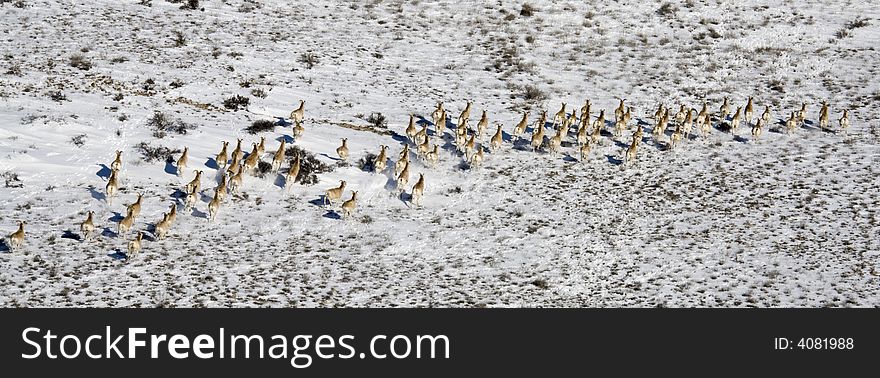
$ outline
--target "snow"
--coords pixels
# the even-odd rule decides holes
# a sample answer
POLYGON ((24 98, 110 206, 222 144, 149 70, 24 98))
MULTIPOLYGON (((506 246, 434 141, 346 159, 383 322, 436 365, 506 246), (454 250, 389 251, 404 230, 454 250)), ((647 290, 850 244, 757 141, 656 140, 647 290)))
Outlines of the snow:
POLYGON ((0 304, 9 307, 151 307, 155 306, 214 307, 655 307, 875 307, 880 305, 880 250, 877 107, 880 95, 877 73, 880 10, 868 2, 768 1, 669 1, 675 11, 662 15, 660 2, 528 1, 538 10, 531 16, 520 15, 522 1, 200 1, 204 10, 185 10, 170 2, 26 0, 22 9, 10 2, 0 5, 0 173, 20 179, 0 188, 0 227, 3 237, 27 220, 25 248, 13 251, 0 245, 0 304), (646 131, 635 166, 620 166, 633 126, 619 139, 605 135, 585 163, 567 142, 560 156, 513 147, 510 138, 477 169, 465 169, 451 144, 441 150, 441 163, 433 169, 414 159, 406 194, 422 172, 427 186, 421 209, 394 194, 393 162, 384 174, 361 171, 355 162, 386 144, 394 162, 404 143, 387 134, 356 130, 372 112, 387 116, 389 130, 403 136, 410 113, 429 119, 436 102, 443 101, 453 121, 468 101, 474 101, 471 125, 488 109, 490 122, 485 143, 500 123, 507 137, 526 110, 533 122, 543 109, 553 116, 563 101, 576 110, 589 98, 594 119, 603 108, 609 121, 622 97, 646 131), (305 134, 293 143, 335 167, 340 138, 348 138, 351 163, 319 176, 317 185, 283 188, 284 178, 246 176, 242 195, 226 199, 214 224, 204 219, 219 172, 205 164, 219 152, 222 142, 242 138, 245 152, 265 135, 267 163, 283 137, 293 141, 290 124, 254 136, 243 130, 256 120, 285 118, 305 99, 305 134), (707 139, 693 138, 670 152, 650 136, 654 112, 661 101, 676 111, 679 104, 716 111, 726 95, 735 108, 754 95, 756 115, 771 105, 774 123, 807 102, 808 123, 789 136, 773 124, 756 144, 744 124, 735 136, 714 128, 707 139), (140 254, 129 260, 119 258, 134 235, 116 237, 116 223, 139 192, 146 196, 134 228, 147 232, 176 199, 172 196, 193 177, 193 169, 204 170, 201 200, 192 214, 180 213, 166 240, 154 240, 149 232, 140 254), (134 146, 141 142, 177 149, 189 146, 189 167, 180 178, 164 161, 144 162, 134 146), (322 193, 345 179, 345 199, 358 190, 359 204, 353 219, 339 219, 340 209, 318 206, 322 193), (155 138, 146 121, 157 111, 198 127, 185 134, 155 138), (122 191, 109 207, 103 194, 114 150, 123 150, 122 191), (91 242, 78 241, 79 225, 91 209, 103 234, 91 242), (819 131, 816 120, 821 101, 830 103, 833 132, 819 131), (247 110, 227 111, 222 101, 236 94, 250 98, 247 110), (527 84, 539 88, 547 97, 530 102, 522 95, 527 84), (79 54, 94 65, 87 71, 70 66, 70 57, 79 54), (845 133, 836 126, 844 108, 853 124, 845 133), (307 52, 318 58, 312 69, 299 60, 307 52), (868 20, 864 27, 845 28, 860 16, 868 20), (186 42, 177 47, 174 32, 181 32, 186 42), (85 133, 81 147, 70 140, 85 133))

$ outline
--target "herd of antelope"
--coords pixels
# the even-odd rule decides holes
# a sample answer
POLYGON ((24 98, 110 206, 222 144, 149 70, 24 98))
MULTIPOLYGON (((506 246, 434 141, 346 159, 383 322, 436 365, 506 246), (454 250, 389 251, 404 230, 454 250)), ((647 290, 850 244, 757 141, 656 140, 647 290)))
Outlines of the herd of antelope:
MULTIPOLYGON (((525 112, 512 131, 514 146, 521 139, 535 151, 544 150, 553 155, 560 154, 564 141, 572 134, 580 161, 587 161, 592 147, 600 143, 604 131, 614 139, 621 139, 630 128, 634 110, 622 98, 614 113, 614 122, 606 122, 605 109, 600 110, 594 120, 591 116, 591 104, 588 99, 581 108, 568 111, 565 102, 548 123, 548 111, 542 111, 536 122, 532 124, 531 137, 525 137, 529 123, 529 113, 525 112), (553 134, 548 138, 545 134, 548 130, 553 134)), ((707 137, 714 126, 735 134, 743 122, 751 128, 752 142, 758 142, 764 128, 771 124, 771 109, 766 105, 758 118, 753 100, 750 96, 744 107, 737 107, 734 113, 726 96, 717 113, 712 114, 705 101, 699 112, 682 104, 674 115, 661 103, 653 116, 652 136, 656 145, 663 143, 670 149, 674 149, 691 136, 692 129, 696 126, 703 138, 707 137), (675 128, 665 142, 670 121, 675 128)), ((423 121, 420 129, 413 114, 405 130, 407 140, 394 163, 393 176, 396 183, 396 194, 403 195, 409 182, 411 145, 424 166, 434 168, 440 161, 439 146, 447 140, 446 129, 450 119, 441 101, 431 114, 433 122, 423 121), (428 133, 429 124, 433 126, 433 134, 428 133)), ((265 151, 265 137, 252 144, 251 152, 245 155, 240 138, 233 152, 228 153, 229 142, 222 140, 220 152, 215 157, 219 178, 208 206, 207 222, 214 222, 228 192, 235 194, 241 190, 245 174, 254 175, 265 151)), ((489 123, 487 111, 483 110, 475 128, 470 126, 473 102, 468 102, 453 124, 456 128, 451 133, 457 155, 473 168, 478 168, 483 163, 485 150, 494 153, 500 149, 504 141, 502 126, 498 125, 486 148, 483 143, 489 123)), ((108 207, 119 193, 119 178, 123 167, 122 151, 116 151, 105 189, 105 197, 108 207)), ((137 199, 126 207, 126 214, 117 225, 116 237, 125 237, 132 228, 143 204, 143 194, 137 194, 137 199)), ((195 170, 193 179, 181 188, 184 195, 183 207, 187 212, 194 208, 200 196, 203 170, 195 170)), ((628 166, 635 162, 638 148, 644 138, 642 124, 637 120, 630 135, 631 141, 623 153, 623 165, 628 166)), ((176 219, 180 199, 175 199, 155 227, 153 233, 156 239, 165 238, 176 219)), ((791 113, 788 118, 780 121, 789 135, 799 127, 806 124, 806 103, 791 113)), ((304 133, 303 123, 305 102, 301 100, 299 107, 290 113, 295 141, 304 133)), ((343 198, 347 183, 343 179, 338 186, 327 189, 322 199, 323 204, 332 206, 343 198)), ((388 146, 380 145, 378 154, 372 162, 373 173, 384 174, 388 166, 388 146)), ((414 206, 421 206, 425 188, 425 173, 419 173, 419 178, 411 190, 409 200, 414 206)), ((83 240, 91 242, 97 230, 93 211, 89 211, 85 220, 80 225, 83 240)), ((26 222, 21 221, 17 231, 8 236, 6 243, 12 251, 24 245, 26 222)), ((300 156, 295 156, 285 174, 285 191, 294 184, 299 174, 301 165, 300 156)), ((278 173, 285 159, 285 139, 281 138, 279 148, 272 154, 271 172, 278 173)), ((357 191, 352 191, 349 199, 342 202, 340 208, 343 219, 350 218, 357 208, 357 191)), ((144 232, 140 231, 127 245, 127 259, 137 256, 142 247, 144 232)), ((817 125, 823 130, 829 130, 829 105, 822 102, 817 125)), ((176 163, 176 174, 181 177, 188 166, 188 148, 184 148, 176 163)), ((342 161, 346 161, 350 154, 347 137, 335 151, 342 161)), ((839 130, 845 132, 850 125, 849 114, 845 109, 838 120, 839 130)))

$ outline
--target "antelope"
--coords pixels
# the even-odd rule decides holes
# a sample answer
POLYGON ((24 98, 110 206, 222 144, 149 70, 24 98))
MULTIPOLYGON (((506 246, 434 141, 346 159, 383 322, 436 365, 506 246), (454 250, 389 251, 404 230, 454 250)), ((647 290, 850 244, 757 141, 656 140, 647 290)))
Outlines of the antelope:
POLYGON ((697 125, 702 126, 706 121, 709 117, 708 111, 707 104, 708 103, 704 102, 702 108, 697 117, 696 120, 697 125))
POLYGON ((289 168, 285 177, 285 188, 290 189, 295 182, 299 173, 301 165, 300 155, 296 155, 289 168))
POLYGON ((415 206, 420 207, 424 192, 425 186, 425 182, 424 177, 422 173, 420 173, 419 178, 412 190, 411 201, 415 206))
POLYGON ((168 214, 167 212, 169 224, 174 223, 176 219, 177 213, 177 203, 172 203, 170 207, 168 214))
POLYGON ((443 108, 443 102, 438 102, 436 107, 434 111, 431 113, 432 119, 435 125, 435 127, 438 126, 441 115, 445 112, 443 108))
POLYGON ((513 135, 517 137, 518 137, 524 133, 527 125, 528 123, 528 112, 524 112, 521 121, 514 127, 513 131, 513 135))
POLYGON ((844 109, 842 117, 839 120, 839 125, 841 130, 845 132, 849 127, 850 126, 850 122, 847 109, 844 109))
POLYGON ((545 128, 547 116, 547 111, 543 110, 533 129, 536 130, 539 128, 543 130, 545 128))
POLYGON ((396 161, 395 166, 395 176, 399 175, 401 171, 402 171, 408 166, 409 162, 409 155, 405 155, 396 161))
POLYGON ((347 145, 347 138, 343 138, 341 139, 342 143, 341 146, 336 149, 337 155, 344 161, 348 160, 349 154, 349 149, 347 145))
POLYGON ((752 123, 751 122, 753 117, 753 98, 749 95, 748 99, 744 112, 744 117, 747 125, 752 123))
POLYGON ((796 117, 797 115, 796 122, 800 124, 804 124, 806 119, 806 103, 802 103, 802 105, 801 109, 797 112, 796 117))
POLYGON ((598 129, 600 130, 604 128, 605 124, 605 120, 604 109, 601 109, 598 118, 594 121, 593 125, 594 129, 598 129))
POLYGON ((445 110, 441 111, 439 119, 435 123, 435 127, 436 135, 441 138, 443 138, 445 131, 447 120, 447 114, 445 110))
POLYGON ((797 128, 799 115, 798 117, 797 112, 792 112, 790 117, 786 123, 786 129, 788 134, 792 134, 795 130, 797 128))
POLYGON ((652 132, 658 139, 665 134, 665 131, 668 125, 669 117, 669 113, 667 108, 655 121, 655 126, 652 131, 652 132))
POLYGON ((176 168, 176 172, 178 176, 182 176, 183 172, 187 166, 188 158, 188 147, 185 147, 183 152, 180 157, 177 161, 176 168))
POLYGON ((730 122, 731 130, 735 132, 738 128, 741 122, 740 118, 742 109, 741 107, 738 107, 733 117, 730 122))
POLYGON ((590 140, 589 143, 594 144, 596 144, 600 142, 602 127, 597 124, 596 126, 595 124, 593 131, 590 136, 590 140))
POLYGON ((19 221, 19 225, 17 231, 10 234, 7 238, 8 243, 11 250, 16 250, 22 247, 24 243, 25 239, 25 234, 24 227, 26 223, 25 221, 19 221))
POLYGON ((568 131, 575 125, 577 124, 577 116, 575 112, 573 111, 568 118, 564 123, 564 128, 568 131))
POLYGON ((272 172, 274 173, 278 172, 284 160, 285 156, 285 139, 282 139, 279 147, 274 154, 272 164, 272 172))
POLYGON ((638 142, 634 139, 629 147, 626 152, 625 157, 625 162, 629 165, 633 164, 635 160, 638 144, 638 142))
POLYGON ((192 210, 196 203, 199 197, 198 191, 194 188, 193 188, 187 195, 185 199, 184 209, 188 212, 192 210))
POLYGON ((711 131, 711 118, 712 117, 707 114, 703 119, 703 121, 701 125, 700 124, 701 129, 701 133, 704 138, 707 138, 711 131))
POLYGON ((138 233, 134 240, 130 241, 127 246, 128 253, 126 256, 126 260, 130 259, 140 252, 142 245, 143 236, 143 232, 138 232, 138 233))
POLYGON ((554 127, 558 124, 560 124, 565 121, 566 117, 566 103, 562 103, 562 106, 560 110, 554 115, 553 122, 554 127))
POLYGON ((427 130, 428 125, 423 125, 422 129, 419 130, 415 135, 413 139, 413 143, 418 144, 422 143, 423 141, 427 141, 428 137, 427 130))
POLYGON ((682 138, 683 131, 682 129, 682 125, 678 124, 675 129, 675 130, 672 135, 670 141, 670 148, 673 149, 679 144, 682 138))
POLYGON ((822 130, 826 130, 828 126, 829 122, 829 109, 827 103, 823 101, 821 110, 820 111, 819 121, 820 127, 822 130))
POLYGON ((410 138, 411 141, 415 142, 415 139, 417 132, 418 134, 418 130, 415 126, 415 124, 414 115, 410 114, 409 119, 409 123, 406 129, 405 130, 406 135, 410 138))
POLYGON ((637 131, 633 133, 632 137, 634 142, 637 144, 641 143, 643 135, 643 130, 641 126, 637 126, 636 130, 637 131))
POLYGON ((657 111, 655 111, 654 115, 655 123, 661 117, 662 117, 666 110, 665 105, 662 103, 660 103, 660 104, 657 111))
POLYGON ((168 232, 171 226, 171 222, 167 213, 163 213, 163 219, 155 224, 155 234, 157 239, 164 239, 168 232))
POLYGON ((300 100, 300 104, 298 108, 291 112, 289 118, 293 120, 295 124, 300 124, 302 121, 304 117, 304 106, 305 102, 304 100, 300 100))
POLYGON ((132 215, 131 212, 127 212, 126 216, 118 223, 117 230, 117 234, 124 236, 132 227, 134 223, 135 219, 132 215))
POLYGON ((549 139, 548 146, 549 150, 552 156, 558 154, 561 147, 562 138, 564 130, 563 128, 559 128, 554 136, 549 139))
POLYGON ((242 169, 249 173, 253 173, 256 169, 260 160, 260 156, 257 143, 253 143, 253 148, 251 152, 245 159, 242 165, 242 169))
POLYGON ((466 106, 464 110, 460 113, 459 120, 459 124, 462 124, 462 121, 465 120, 469 119, 470 114, 472 106, 472 102, 468 101, 466 106))
POLYGON ((683 123, 683 136, 686 140, 690 136, 693 125, 695 109, 690 109, 687 114, 683 123))
POLYGON ((483 140, 483 136, 488 125, 488 120, 487 111, 483 110, 480 120, 478 122, 476 132, 477 137, 481 140, 483 140))
POLYGON ((140 214, 142 205, 142 201, 143 195, 141 194, 137 194, 137 199, 135 202, 128 206, 127 211, 131 213, 134 216, 132 217, 136 217, 140 214))
POLYGON ((107 183, 106 188, 106 197, 108 205, 112 205, 112 199, 118 194, 119 188, 117 173, 119 171, 112 171, 107 183))
POLYGON ((409 146, 407 143, 399 154, 399 158, 403 158, 405 155, 408 159, 409 151, 409 146))
POLYGON ((480 167, 484 159, 484 153, 482 147, 478 147, 476 153, 472 155, 470 161, 469 160, 470 165, 476 168, 480 167))
POLYGON ((218 192, 215 192, 214 196, 208 205, 208 212, 209 216, 208 218, 208 222, 214 222, 218 213, 221 203, 221 199, 218 192))
POLYGON ((577 132, 576 137, 578 145, 582 145, 586 144, 588 140, 588 136, 587 127, 586 125, 582 123, 578 129, 577 132))
POLYGON ((409 178, 409 164, 407 163, 403 168, 399 175, 397 177, 397 189, 399 193, 402 193, 404 190, 409 178))
POLYGON ((579 149, 580 157, 581 161, 586 162, 588 158, 588 156, 591 150, 591 144, 589 143, 584 143, 582 144, 581 144, 579 149))
MULTIPOLYGON (((459 151, 460 152, 464 152, 466 142, 467 144, 468 136, 466 126, 463 126, 456 129, 455 138, 455 144, 459 151), (462 132, 457 131, 461 130, 462 132)), ((465 119, 465 125, 469 122, 465 119)))
POLYGON ((121 157, 122 153, 123 152, 118 150, 114 152, 116 155, 115 159, 111 164, 111 170, 113 171, 117 171, 121 170, 122 162, 121 157))
POLYGON ((433 168, 435 168, 439 161, 439 156, 438 145, 435 144, 432 151, 430 151, 426 154, 425 159, 426 163, 428 164, 433 168))
POLYGON ((762 129, 763 123, 762 119, 758 119, 751 131, 752 136, 754 141, 757 143, 762 132, 762 129))
POLYGON ((243 185, 243 179, 242 175, 244 170, 239 169, 229 180, 229 188, 232 193, 235 194, 239 193, 242 185, 243 185))
POLYGON ((616 122, 622 119, 625 113, 625 107, 624 103, 625 99, 620 99, 620 101, 619 105, 615 110, 615 122, 616 122))
POLYGON ((265 137, 261 137, 259 144, 257 146, 257 154, 258 156, 262 156, 264 154, 265 150, 265 137))
POLYGON ((345 219, 350 218, 353 214, 356 207, 356 203, 357 191, 353 191, 350 199, 343 202, 341 208, 342 214, 345 219))
POLYGON ((621 136, 626 129, 626 124, 625 120, 623 116, 622 116, 617 119, 615 123, 614 136, 618 138, 621 136))
POLYGON ((240 160, 237 159, 233 159, 227 167, 226 172, 227 175, 233 176, 237 174, 237 173, 241 171, 241 167, 240 160))
POLYGON ((432 149, 430 142, 426 139, 423 143, 418 145, 417 148, 417 152, 419 156, 423 159, 425 159, 427 155, 432 149))
POLYGON ((235 163, 240 161, 243 157, 243 151, 241 147, 242 141, 242 139, 238 139, 237 145, 235 149, 233 151, 231 157, 232 162, 235 163))
POLYGON ((200 188, 200 183, 202 172, 201 170, 196 170, 194 179, 185 186, 185 190, 187 193, 195 191, 198 191, 200 188))
POLYGON ((688 112, 685 105, 681 104, 680 107, 679 111, 676 113, 675 118, 675 122, 678 124, 682 124, 685 120, 687 116, 688 112))
POLYGON ((471 134, 470 138, 465 142, 464 149, 465 157, 468 158, 472 155, 474 151, 476 146, 475 139, 476 134, 471 134))
POLYGON ((585 99, 585 103, 581 108, 581 115, 580 113, 581 121, 581 126, 585 126, 589 125, 590 111, 591 105, 589 99, 587 99, 586 101, 585 99))
POLYGON ((387 151, 388 147, 384 145, 380 145, 380 152, 373 162, 374 170, 376 172, 383 172, 387 165, 387 151))
POLYGON ((624 121, 625 124, 629 124, 632 119, 632 112, 633 108, 631 107, 627 107, 627 110, 623 117, 624 121))
POLYGON ((304 127, 299 123, 297 123, 293 128, 293 135, 294 139, 298 140, 304 133, 305 131, 304 127))
POLYGON ((226 174, 222 175, 220 181, 214 191, 217 196, 219 196, 219 197, 221 201, 225 199, 227 195, 227 187, 226 174))
POLYGON ((342 180, 338 187, 330 188, 325 191, 325 195, 323 199, 323 203, 332 205, 334 201, 336 201, 340 199, 344 191, 346 185, 346 181, 342 180))
POLYGON ((530 145, 536 153, 543 143, 544 134, 544 130, 543 126, 539 126, 538 128, 533 131, 530 145))
POLYGON ((719 110, 720 112, 720 119, 721 121, 726 120, 726 118, 730 115, 731 111, 731 109, 728 98, 724 96, 723 101, 723 102, 719 110))
POLYGON ((770 108, 769 106, 765 106, 765 109, 761 116, 761 120, 762 120, 764 124, 769 124, 771 119, 770 108))
POLYGON ((91 240, 94 235, 96 228, 93 221, 94 211, 88 211, 87 217, 85 221, 81 223, 80 228, 82 234, 85 241, 91 240))
POLYGON ((500 148, 503 140, 502 126, 498 124, 496 133, 491 137, 490 142, 490 147, 493 152, 500 148))
POLYGON ((222 148, 220 152, 215 156, 215 161, 218 167, 222 169, 226 167, 228 161, 228 157, 227 150, 229 142, 223 140, 222 144, 222 148))

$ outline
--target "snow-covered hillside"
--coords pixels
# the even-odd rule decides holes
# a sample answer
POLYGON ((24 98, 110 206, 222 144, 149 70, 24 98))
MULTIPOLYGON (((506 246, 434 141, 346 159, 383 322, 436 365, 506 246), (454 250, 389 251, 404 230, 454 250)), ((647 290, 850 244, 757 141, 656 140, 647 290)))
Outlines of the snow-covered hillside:
POLYGON ((0 244, 0 304, 7 306, 208 306, 212 307, 413 306, 759 306, 880 306, 880 150, 878 139, 880 8, 866 1, 665 1, 365 1, 202 0, 194 10, 165 0, 0 0, 0 185, 0 231, 4 237, 26 220, 24 248, 0 244), (505 142, 478 167, 468 167, 454 147, 453 128, 448 128, 435 169, 413 157, 405 193, 397 197, 393 164, 404 145, 410 113, 433 134, 431 111, 442 100, 453 124, 467 101, 473 101, 471 127, 486 109, 490 123, 482 146, 501 124, 505 142), (242 193, 225 199, 214 222, 207 222, 208 205, 221 172, 213 161, 223 142, 241 139, 244 152, 265 136, 264 162, 270 162, 281 141, 306 150, 333 168, 312 185, 285 186, 286 159, 280 175, 245 176, 242 193), (593 120, 603 108, 610 123, 621 97, 635 110, 628 130, 615 139, 611 123, 585 162, 580 160, 574 134, 566 135, 560 155, 531 151, 527 140, 540 111, 577 110, 590 99, 593 120), (673 150, 667 147, 674 125, 658 141, 652 134, 655 111, 661 102, 676 112, 681 104, 699 110, 705 100, 714 114, 727 96, 734 110, 753 95, 756 116, 770 105, 773 118, 756 144, 746 124, 731 134, 718 122, 706 139, 697 133, 673 150), (145 196, 133 229, 146 232, 142 252, 129 260, 123 258, 136 232, 116 236, 117 224, 139 192, 145 196), (354 217, 340 220, 340 206, 322 206, 322 195, 341 180, 348 182, 342 199, 359 192, 354 217), (189 166, 179 178, 173 163, 145 158, 143 145, 189 150, 189 166), (124 152, 119 195, 109 205, 104 190, 116 149, 124 152), (357 161, 379 151, 380 144, 389 146, 389 169, 379 174, 362 170, 357 161), (181 189, 202 169, 201 197, 192 212, 184 212, 181 189), (168 238, 155 240, 152 228, 175 201, 179 212, 168 238), (645 131, 634 166, 621 164, 636 124, 645 131), (806 102, 808 120, 791 135, 784 133, 784 120, 806 102), (90 242, 81 240, 79 225, 91 209, 100 235, 90 242), (304 135, 295 139, 288 115, 305 100, 304 135), (420 172, 425 178, 424 206, 414 207, 408 196, 420 172), (829 103, 831 131, 819 130, 817 118, 822 101, 829 103), (511 134, 525 111, 529 113, 529 131, 521 141, 511 134), (253 135, 244 129, 263 119, 278 125, 253 135), (351 156, 341 164, 335 150, 346 137, 351 156), (837 124, 845 108, 853 125, 843 133, 837 124), (172 124, 162 133, 154 127, 157 112, 172 124), (385 117, 387 130, 370 123, 385 117))

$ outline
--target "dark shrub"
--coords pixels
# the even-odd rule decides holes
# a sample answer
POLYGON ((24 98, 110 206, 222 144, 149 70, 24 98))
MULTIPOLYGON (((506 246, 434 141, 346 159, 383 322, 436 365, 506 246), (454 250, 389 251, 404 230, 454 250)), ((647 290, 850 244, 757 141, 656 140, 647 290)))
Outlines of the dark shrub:
POLYGON ((188 133, 188 130, 193 130, 197 128, 196 125, 188 124, 180 120, 174 119, 157 110, 152 117, 147 122, 147 126, 154 129, 153 136, 157 138, 162 138, 169 132, 184 135, 188 133))
POLYGON ((240 109, 245 109, 249 104, 249 98, 240 95, 236 95, 231 97, 224 100, 223 104, 225 108, 230 109, 236 111, 240 109))
POLYGON ((178 149, 173 149, 163 146, 151 146, 149 142, 142 142, 134 146, 136 150, 139 151, 144 161, 150 163, 160 160, 167 162, 174 162, 174 155, 182 151, 178 149))
POLYGON ((368 172, 372 172, 376 170, 374 165, 377 155, 369 153, 363 157, 357 162, 357 166, 363 171, 368 172))
POLYGON ((256 120, 249 126, 245 129, 248 133, 253 134, 257 134, 257 133, 273 131, 275 126, 275 122, 268 120, 256 120))
MULTIPOLYGON (((290 146, 285 152, 285 156, 290 157, 299 157, 300 161, 300 169, 296 181, 303 185, 315 185, 318 181, 317 175, 323 173, 331 172, 334 168, 326 164, 317 159, 313 154, 297 146, 290 146)), ((291 164, 294 162, 291 159, 291 164)))

